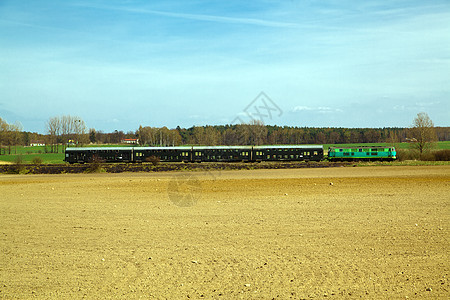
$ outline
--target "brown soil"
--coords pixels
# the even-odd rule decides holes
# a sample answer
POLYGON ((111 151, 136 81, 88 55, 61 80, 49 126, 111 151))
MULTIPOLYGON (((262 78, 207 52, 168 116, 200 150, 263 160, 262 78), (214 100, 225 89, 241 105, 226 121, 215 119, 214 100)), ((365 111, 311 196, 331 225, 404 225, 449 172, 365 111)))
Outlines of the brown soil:
POLYGON ((329 162, 325 161, 319 162, 275 162, 253 163, 226 163, 222 162, 214 163, 160 163, 156 165, 145 163, 109 163, 67 164, 11 164, 0 164, 0 173, 11 174, 54 174, 77 173, 94 173, 103 172, 112 173, 135 172, 153 172, 176 171, 194 171, 207 172, 213 170, 239 170, 262 169, 279 169, 302 168, 326 168, 348 166, 354 165, 348 162, 329 162))
POLYGON ((161 299, 213 298, 234 299, 371 298, 398 299, 449 298, 450 166, 430 166, 426 167, 374 167, 276 170, 250 170, 211 172, 36 175, 0 175, 0 298, 151 298, 161 299))

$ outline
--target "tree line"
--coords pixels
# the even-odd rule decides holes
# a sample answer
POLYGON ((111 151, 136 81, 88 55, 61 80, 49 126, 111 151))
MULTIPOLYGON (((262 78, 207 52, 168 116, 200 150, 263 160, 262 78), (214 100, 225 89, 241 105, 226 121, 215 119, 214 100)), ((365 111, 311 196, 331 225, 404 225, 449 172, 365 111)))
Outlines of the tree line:
POLYGON ((416 129, 420 127, 432 127, 431 132, 426 133, 435 141, 450 141, 450 127, 435 127, 427 115, 421 112, 415 120, 410 128, 325 128, 265 125, 258 121, 254 121, 248 124, 195 126, 188 128, 179 127, 172 129, 165 127, 140 126, 137 130, 128 132, 118 131, 107 133, 88 128, 82 118, 74 116, 62 116, 50 118, 46 124, 46 134, 24 132, 20 123, 10 124, 0 118, 0 145, 2 150, 1 154, 11 154, 15 145, 29 145, 31 141, 40 141, 49 146, 49 152, 57 152, 59 148, 55 145, 115 144, 119 144, 125 139, 138 139, 140 145, 157 146, 202 145, 259 145, 270 144, 274 145, 289 144, 334 144, 357 143, 378 143, 385 142, 393 144, 410 140, 418 141, 424 133, 416 129))
POLYGON ((7 154, 5 153, 11 154, 13 146, 17 145, 22 143, 22 126, 18 121, 14 124, 9 124, 4 120, 0 116, 0 154, 7 154))
MULTIPOLYGON (((411 128, 317 128, 263 125, 245 124, 237 125, 197 126, 189 128, 180 128, 169 130, 166 128, 146 127, 142 127, 133 135, 139 139, 142 144, 153 146, 192 145, 260 145, 269 144, 273 145, 290 144, 335 144, 358 143, 397 143, 404 142, 414 136, 411 128), (152 132, 152 136, 157 138, 149 138, 149 132, 152 132)), ((450 140, 450 127, 440 127, 435 128, 436 134, 435 140, 443 141, 450 140)))
MULTIPOLYGON (((409 128, 324 128, 265 125, 258 121, 254 121, 249 124, 195 126, 188 128, 177 127, 172 129, 165 127, 140 126, 136 131, 130 131, 126 133, 122 131, 116 131, 112 133, 106 133, 90 128, 88 140, 92 143, 119 143, 124 139, 131 138, 138 139, 140 145, 157 146, 202 145, 258 145, 271 144, 275 145, 286 144, 334 144, 357 143, 398 143, 413 139, 417 134, 414 124, 409 128)), ((431 139, 437 141, 450 141, 450 127, 436 127, 432 125, 433 136, 431 139)))

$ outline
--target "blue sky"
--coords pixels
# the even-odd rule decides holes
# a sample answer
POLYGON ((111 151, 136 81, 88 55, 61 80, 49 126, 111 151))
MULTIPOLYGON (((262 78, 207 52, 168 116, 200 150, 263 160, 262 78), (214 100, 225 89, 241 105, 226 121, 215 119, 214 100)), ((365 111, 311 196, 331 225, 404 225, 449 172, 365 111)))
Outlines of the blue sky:
POLYGON ((0 117, 11 123, 20 120, 25 130, 45 132, 45 123, 50 117, 70 114, 83 118, 89 127, 105 131, 138 129, 139 125, 148 126, 186 127, 209 124, 226 124, 264 117, 265 124, 324 127, 408 127, 418 112, 426 111, 437 126, 450 126, 450 1, 341 1, 336 0, 314 1, 119 1, 18 1, 0 0, 0 117), (269 117, 268 104, 278 108, 269 117), (265 100, 256 97, 265 92, 265 100))

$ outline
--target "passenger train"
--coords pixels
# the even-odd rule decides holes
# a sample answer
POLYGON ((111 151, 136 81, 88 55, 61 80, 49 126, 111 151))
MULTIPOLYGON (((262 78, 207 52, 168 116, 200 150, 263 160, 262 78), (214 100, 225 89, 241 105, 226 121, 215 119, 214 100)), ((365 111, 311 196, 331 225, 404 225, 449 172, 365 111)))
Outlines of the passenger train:
POLYGON ((319 161, 323 159, 323 145, 304 146, 293 145, 291 146, 192 146, 162 147, 101 147, 67 148, 65 152, 65 162, 72 163, 86 163, 91 162, 96 159, 106 162, 126 162, 137 163, 151 161, 155 158, 162 162, 250 162, 273 161, 319 161))
POLYGON ((235 162, 290 161, 320 161, 326 159, 330 161, 358 161, 387 160, 391 161, 396 159, 396 151, 394 147, 375 146, 347 147, 330 147, 328 150, 328 156, 324 157, 324 150, 323 145, 287 145, 283 146, 186 146, 164 147, 71 147, 66 149, 64 161, 68 163, 88 163, 96 160, 112 163, 118 162, 131 163, 137 163, 153 161, 170 162, 235 162))

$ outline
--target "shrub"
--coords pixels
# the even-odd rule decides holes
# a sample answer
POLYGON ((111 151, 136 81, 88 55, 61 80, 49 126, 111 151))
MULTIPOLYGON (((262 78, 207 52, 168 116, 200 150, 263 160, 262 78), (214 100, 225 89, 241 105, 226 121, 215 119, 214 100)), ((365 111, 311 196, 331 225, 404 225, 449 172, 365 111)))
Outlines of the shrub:
POLYGON ((103 168, 103 162, 105 162, 98 157, 99 156, 94 156, 91 160, 87 169, 86 168, 86 172, 91 173, 98 173, 106 171, 103 168))
POLYGON ((435 154, 434 156, 434 152, 425 152, 420 155, 420 160, 425 161, 435 161, 436 159, 435 154))
POLYGON ((43 163, 43 161, 41 157, 37 156, 36 156, 32 158, 31 163, 37 165, 39 165, 43 163))
POLYGON ((438 161, 450 161, 450 149, 445 149, 447 150, 442 150, 436 151, 434 152, 435 160, 438 161))
POLYGON ((398 161, 413 160, 417 160, 419 159, 419 155, 418 151, 414 150, 398 149, 397 150, 397 159, 398 161))
POLYGON ((160 158, 155 156, 150 156, 146 158, 147 163, 148 162, 151 162, 154 166, 158 165, 160 161, 160 158))
POLYGON ((19 155, 15 157, 13 161, 15 163, 13 164, 19 165, 23 164, 24 160, 23 162, 23 157, 20 155, 19 155))
POLYGON ((431 161, 450 161, 450 150, 448 149, 429 152, 425 152, 420 155, 418 151, 416 150, 408 150, 400 149, 398 150, 397 151, 397 158, 399 161, 412 160, 431 161))
POLYGON ((19 156, 16 156, 13 161, 13 165, 9 168, 8 173, 13 174, 23 174, 28 172, 23 164, 23 158, 20 154, 19 156))

